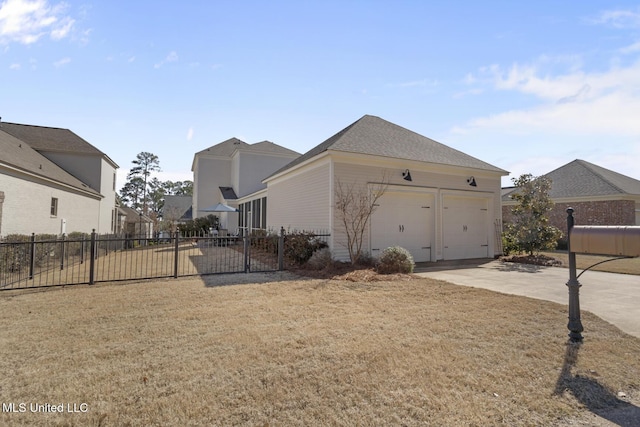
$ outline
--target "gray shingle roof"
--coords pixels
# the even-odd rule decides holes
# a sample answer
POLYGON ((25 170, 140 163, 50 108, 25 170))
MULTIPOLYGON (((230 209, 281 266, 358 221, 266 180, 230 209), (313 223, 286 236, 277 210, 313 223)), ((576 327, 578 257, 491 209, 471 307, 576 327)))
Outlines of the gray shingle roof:
POLYGON ((234 200, 238 198, 233 188, 231 187, 219 187, 220 193, 221 191, 222 197, 226 200, 234 200))
POLYGON ((557 198, 625 194, 640 195, 640 181, 585 161, 577 159, 545 175, 552 180, 552 188, 549 195, 553 198, 557 198))
POLYGON ((269 141, 264 141, 249 145, 249 149, 252 150, 270 153, 276 154, 289 155, 294 155, 299 157, 300 153, 294 151, 274 143, 269 141))
MULTIPOLYGON (((577 159, 569 163, 544 175, 552 180, 552 184, 549 196, 553 199, 560 199, 576 197, 611 196, 616 195, 640 195, 640 181, 605 168, 596 165, 580 159, 577 159)), ((502 201, 510 201, 509 193, 503 195, 502 201)))
POLYGON ((504 170, 402 127, 375 116, 366 115, 287 165, 272 175, 276 175, 289 169, 328 150, 365 154, 400 159, 415 160, 430 163, 464 167, 503 173, 508 173, 504 170))
POLYGON ((170 212, 170 216, 175 217, 180 220, 192 220, 192 196, 164 195, 163 215, 166 212, 170 212))
POLYGON ((240 147, 247 147, 250 145, 234 137, 196 153, 196 155, 201 154, 208 154, 218 156, 231 156, 236 149, 240 147))
POLYGON ((269 141, 264 141, 253 144, 249 144, 234 137, 196 153, 196 154, 208 154, 218 156, 231 156, 237 148, 250 151, 257 151, 276 154, 297 155, 301 154, 269 141))
POLYGON ((1 122, 0 129, 5 132, 28 144, 37 151, 98 155, 106 158, 117 167, 117 165, 104 153, 68 129, 38 126, 1 122))
POLYGON ((25 142, 4 131, 4 123, 0 129, 0 163, 13 167, 22 171, 36 175, 46 179, 52 180, 81 190, 99 196, 99 193, 88 186, 45 157, 25 142))

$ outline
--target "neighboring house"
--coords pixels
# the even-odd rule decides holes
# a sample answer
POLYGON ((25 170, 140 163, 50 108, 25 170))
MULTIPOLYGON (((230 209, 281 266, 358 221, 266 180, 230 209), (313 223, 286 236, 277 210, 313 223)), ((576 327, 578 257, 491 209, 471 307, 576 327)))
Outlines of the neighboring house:
MULTIPOLYGON (((248 223, 245 217, 247 213, 245 205, 240 203, 238 199, 266 188, 262 180, 300 155, 293 151, 268 141, 252 144, 248 144, 236 138, 232 138, 195 154, 192 166, 194 181, 192 205, 192 215, 194 219, 212 214, 220 218, 221 227, 227 228, 231 233, 242 227, 261 228, 266 228, 266 224, 259 222, 248 223), (215 212, 210 210, 219 203, 244 211, 239 213, 235 212, 215 212)), ((262 206, 262 199, 255 202, 248 202, 262 206)))
POLYGON ((161 215, 163 224, 164 223, 170 224, 170 228, 164 229, 167 231, 175 231, 175 227, 177 224, 184 223, 193 219, 192 214, 192 196, 165 195, 161 215))
POLYGON ((125 214, 124 223, 124 228, 125 232, 128 236, 140 238, 149 238, 153 237, 154 230, 153 227, 153 220, 149 217, 127 206, 123 206, 119 208, 125 214))
POLYGON ((65 129, 8 123, 0 123, 0 235, 41 233, 58 234, 77 231, 85 232, 112 233, 117 227, 116 190, 116 170, 118 166, 105 154, 69 130, 65 129))
POLYGON ((355 185, 365 191, 384 181, 389 184, 370 221, 370 230, 365 234, 364 250, 377 257, 386 247, 398 245, 410 250, 416 262, 491 257, 499 254, 501 207, 501 178, 508 172, 430 139, 377 117, 366 115, 357 121, 269 176, 264 181, 268 187, 259 194, 267 198, 266 222, 269 229, 330 230, 329 246, 336 259, 347 260, 346 238, 335 210, 336 185, 355 185))
MULTIPOLYGON (((551 179, 552 183, 549 195, 555 205, 550 214, 550 223, 566 233, 567 226, 567 216, 566 209, 571 206, 574 210, 575 224, 580 225, 640 225, 640 181, 635 179, 585 161, 577 159, 544 175, 551 179)), ((505 223, 509 221, 512 215, 511 210, 516 203, 511 197, 517 188, 512 187, 503 189, 502 201, 503 217, 505 223)))

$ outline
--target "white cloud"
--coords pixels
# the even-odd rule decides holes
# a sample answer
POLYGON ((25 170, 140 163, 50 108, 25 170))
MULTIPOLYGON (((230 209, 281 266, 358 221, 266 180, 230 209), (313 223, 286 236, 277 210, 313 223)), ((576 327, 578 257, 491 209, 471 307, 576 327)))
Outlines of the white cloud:
POLYGON ((631 54, 640 51, 640 41, 632 44, 623 48, 619 49, 619 52, 625 54, 631 54))
POLYGON ((53 63, 54 67, 59 68, 71 62, 71 60, 69 57, 65 57, 53 63))
POLYGON ((175 62, 179 59, 177 54, 175 51, 171 51, 167 56, 167 57, 158 63, 157 63, 153 66, 157 69, 160 68, 165 64, 171 62, 175 62))
POLYGON ((21 68, 21 64, 17 63, 12 63, 14 64, 11 64, 9 68, 12 70, 20 70, 21 68))
POLYGON ((24 44, 31 44, 36 42, 42 37, 48 35, 54 40, 60 40, 69 34, 75 22, 71 17, 64 15, 67 7, 63 2, 52 6, 47 0, 6 0, 0 4, 0 43, 5 44, 12 42, 24 44))
POLYGON ((515 64, 505 71, 499 66, 486 67, 480 74, 491 75, 493 90, 515 92, 531 96, 538 100, 536 106, 525 108, 518 108, 471 120, 466 125, 454 130, 462 133, 479 128, 499 130, 510 133, 519 133, 535 131, 556 131, 582 133, 594 132, 612 135, 640 135, 640 122, 637 118, 640 107, 640 61, 626 67, 615 67, 603 72, 588 72, 577 70, 557 75, 550 74, 538 65, 525 65, 515 64))
POLYGON ((187 136, 187 141, 191 141, 193 137, 194 133, 194 131, 193 127, 191 127, 188 129, 187 136))
POLYGON ((616 28, 636 28, 640 27, 640 12, 629 10, 609 10, 599 13, 601 14, 591 21, 596 24, 601 24, 610 25, 616 28))

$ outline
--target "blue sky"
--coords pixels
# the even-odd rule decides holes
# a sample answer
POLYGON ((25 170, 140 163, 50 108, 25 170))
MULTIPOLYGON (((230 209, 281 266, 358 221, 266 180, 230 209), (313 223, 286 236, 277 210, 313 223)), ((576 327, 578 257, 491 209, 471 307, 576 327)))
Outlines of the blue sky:
POLYGON ((188 180, 194 153, 234 136, 250 143, 268 140, 303 153, 366 114, 376 115, 512 172, 511 178, 527 172, 539 176, 579 157, 640 180, 640 3, 624 1, 351 1, 112 1, 0 0, 0 114, 2 121, 69 128, 110 156, 120 167, 119 188, 137 152, 148 151, 158 154, 163 171, 159 179, 188 180))

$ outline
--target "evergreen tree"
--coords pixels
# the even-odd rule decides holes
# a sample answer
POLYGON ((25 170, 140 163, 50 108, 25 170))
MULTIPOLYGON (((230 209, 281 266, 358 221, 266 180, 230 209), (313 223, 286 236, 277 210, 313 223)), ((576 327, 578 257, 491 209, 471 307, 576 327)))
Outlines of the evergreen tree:
POLYGON ((555 249, 558 239, 562 237, 562 232, 557 228, 549 224, 549 213, 554 205, 549 196, 551 185, 551 180, 545 176, 534 177, 530 174, 525 174, 512 179, 517 189, 511 197, 519 203, 512 209, 513 223, 507 224, 505 234, 505 239, 514 243, 519 252, 526 252, 530 255, 546 249, 555 249))

